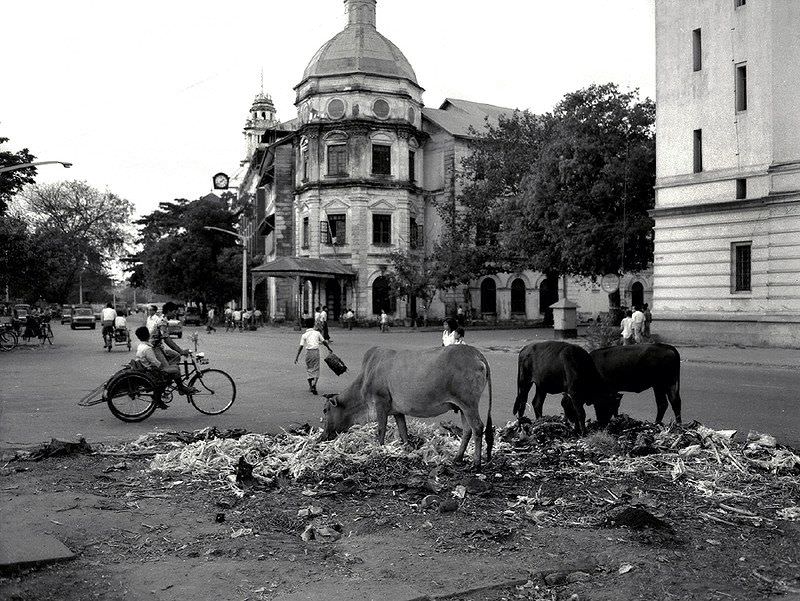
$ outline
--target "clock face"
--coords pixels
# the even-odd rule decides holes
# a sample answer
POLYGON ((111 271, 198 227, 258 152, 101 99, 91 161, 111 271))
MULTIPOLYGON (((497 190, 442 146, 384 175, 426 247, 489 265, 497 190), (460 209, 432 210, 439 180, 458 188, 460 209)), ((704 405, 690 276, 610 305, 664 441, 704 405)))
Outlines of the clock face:
POLYGON ((229 180, 228 176, 222 173, 219 173, 214 176, 213 181, 215 189, 227 189, 228 187, 229 180))

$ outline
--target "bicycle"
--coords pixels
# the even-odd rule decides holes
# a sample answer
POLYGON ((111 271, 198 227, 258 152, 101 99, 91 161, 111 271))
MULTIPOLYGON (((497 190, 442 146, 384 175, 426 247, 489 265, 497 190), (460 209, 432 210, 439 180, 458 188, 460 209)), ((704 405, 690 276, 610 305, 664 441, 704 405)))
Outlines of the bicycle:
POLYGON ((18 336, 12 324, 2 324, 0 327, 0 351, 5 352, 13 350, 19 343, 18 336))
MULTIPOLYGON (((108 381, 85 396, 78 404, 84 407, 106 402, 112 414, 119 419, 126 422, 139 422, 152 415, 160 402, 168 404, 173 400, 176 389, 175 383, 167 379, 162 372, 140 368, 135 360, 112 376, 108 381)), ((228 410, 236 399, 236 386, 232 377, 223 370, 212 368, 199 369, 198 365, 206 365, 208 361, 202 352, 195 354, 191 352, 181 360, 182 371, 181 378, 187 387, 194 388, 199 392, 187 394, 187 402, 191 403, 197 410, 206 415, 218 415, 228 410)))
POLYGON ((46 340, 52 347, 54 336, 49 321, 43 321, 40 325, 40 344, 44 345, 46 340))

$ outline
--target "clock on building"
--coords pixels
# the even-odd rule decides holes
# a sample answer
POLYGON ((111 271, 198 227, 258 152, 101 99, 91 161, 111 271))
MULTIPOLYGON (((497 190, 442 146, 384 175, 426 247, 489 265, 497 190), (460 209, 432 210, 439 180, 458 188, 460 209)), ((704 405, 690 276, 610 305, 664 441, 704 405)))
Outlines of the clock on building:
POLYGON ((214 189, 228 189, 229 185, 229 176, 224 173, 220 172, 213 176, 213 185, 214 189))

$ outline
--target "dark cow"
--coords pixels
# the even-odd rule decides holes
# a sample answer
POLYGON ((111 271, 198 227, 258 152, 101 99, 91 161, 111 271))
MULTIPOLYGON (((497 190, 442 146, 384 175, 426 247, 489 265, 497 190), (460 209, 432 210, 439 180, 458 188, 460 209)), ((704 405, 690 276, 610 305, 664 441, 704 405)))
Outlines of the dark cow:
MULTIPOLYGON (((614 392, 622 391, 639 393, 650 388, 654 391, 657 408, 656 423, 661 423, 667 408, 667 402, 671 405, 677 423, 681 423, 680 372, 680 355, 676 348, 668 344, 653 343, 611 347, 598 349, 590 353, 598 371, 606 383, 607 389, 614 392)), ((617 414, 619 406, 618 401, 612 405, 613 415, 617 414)))
POLYGON ((479 468, 481 461, 482 435, 486 438, 487 460, 491 459, 493 432, 491 415, 492 397, 491 371, 485 357, 473 347, 466 345, 454 345, 427 350, 399 351, 376 347, 367 350, 362 363, 362 371, 349 387, 339 394, 328 395, 324 411, 326 418, 322 440, 328 440, 345 431, 355 422, 366 417, 378 420, 378 443, 384 444, 388 415, 394 415, 401 441, 409 443, 405 416, 435 417, 451 410, 461 411, 463 430, 460 448, 455 460, 460 461, 473 434, 475 438, 474 465, 479 468), (488 382, 489 406, 485 430, 478 412, 480 398, 488 382))
POLYGON ((576 345, 558 341, 547 341, 528 345, 520 351, 518 361, 518 391, 513 411, 521 419, 525 412, 529 392, 532 386, 536 385, 535 395, 532 403, 536 417, 540 419, 546 394, 564 394, 562 401, 566 419, 573 423, 576 431, 581 434, 586 433, 584 405, 594 405, 598 422, 607 423, 611 416, 611 403, 608 402, 605 388, 592 359, 587 351, 576 345))

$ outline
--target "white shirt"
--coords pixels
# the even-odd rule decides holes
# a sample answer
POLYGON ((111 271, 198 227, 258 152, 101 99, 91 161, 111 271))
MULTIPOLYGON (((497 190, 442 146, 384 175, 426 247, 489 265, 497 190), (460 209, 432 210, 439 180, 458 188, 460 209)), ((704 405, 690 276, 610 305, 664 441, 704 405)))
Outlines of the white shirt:
POLYGON ((215 312, 214 309, 209 309, 207 315, 208 319, 213 319, 214 317, 215 312))
POLYGON ((146 342, 142 342, 137 346, 136 358, 142 362, 147 367, 161 368, 161 364, 156 355, 151 344, 146 342))
POLYGON ((629 338, 633 336, 633 321, 632 317, 624 317, 621 322, 621 330, 623 338, 629 338))
POLYGON ((242 312, 238 310, 233 312, 233 320, 236 321, 240 321, 242 318, 242 312))
POLYGON ((382 313, 380 317, 380 322, 383 323, 388 323, 388 316, 386 313, 382 313))
POLYGON ((148 317, 146 322, 146 326, 149 331, 152 337, 157 331, 161 321, 161 317, 157 313, 148 317))
POLYGON ((309 350, 319 349, 320 344, 324 343, 324 337, 320 332, 312 328, 307 330, 302 334, 300 342, 300 346, 302 346, 309 350))
POLYGON ((354 316, 354 312, 352 311, 348 311, 346 314, 346 318, 348 319, 352 319, 354 316))
POLYGON ((112 308, 107 307, 102 309, 101 316, 101 321, 107 321, 112 322, 116 319, 117 315, 116 311, 112 308))
POLYGON ((449 332, 445 330, 442 335, 442 342, 443 346, 449 346, 455 343, 455 331, 449 332))
POLYGON ((633 323, 636 325, 641 325, 643 324, 645 320, 645 316, 643 312, 637 310, 633 312, 632 317, 633 323))
POLYGON ((114 321, 114 327, 117 328, 121 329, 126 327, 126 318, 122 316, 117 316, 114 321))

